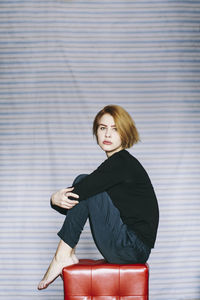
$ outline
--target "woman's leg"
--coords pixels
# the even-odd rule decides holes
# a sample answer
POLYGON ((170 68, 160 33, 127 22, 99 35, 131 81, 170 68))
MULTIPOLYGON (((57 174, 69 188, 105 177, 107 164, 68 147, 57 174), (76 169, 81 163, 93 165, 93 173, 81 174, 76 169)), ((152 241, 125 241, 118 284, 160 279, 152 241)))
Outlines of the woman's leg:
POLYGON ((61 274, 63 267, 77 263, 78 263, 78 259, 75 254, 75 249, 74 249, 78 242, 81 233, 88 218, 88 214, 87 201, 82 201, 77 205, 70 209, 67 214, 63 226, 58 234, 61 239, 58 245, 58 247, 54 257, 50 265, 41 282, 39 283, 38 288, 40 290, 45 288, 52 282, 61 274))
POLYGON ((77 263, 78 263, 78 259, 75 259, 75 256, 71 247, 61 240, 58 245, 54 258, 53 258, 51 263, 48 268, 48 269, 40 283, 39 282, 38 288, 39 290, 47 288, 47 286, 51 283, 60 275, 63 268, 63 267, 77 263))
POLYGON ((102 255, 108 262, 113 263, 125 264, 132 263, 144 263, 148 258, 151 250, 138 238, 134 232, 128 229, 127 225, 122 222, 119 211, 115 206, 107 193, 103 192, 89 198, 81 202, 70 210, 69 210, 64 223, 59 233, 58 234, 61 239, 72 248, 76 246, 79 240, 82 231, 88 217, 89 217, 90 225, 93 238, 98 249, 102 255))
POLYGON ((87 200, 89 213, 89 217, 91 229, 95 243, 97 247, 105 259, 110 263, 128 264, 129 263, 144 263, 148 259, 150 252, 149 247, 144 244, 136 235, 132 230, 128 229, 127 225, 122 222, 119 211, 114 205, 108 194, 105 192, 96 195, 92 197, 87 200))
MULTIPOLYGON (((74 264, 78 263, 78 259, 75 254, 75 247, 77 244, 81 233, 87 220, 88 216, 88 212, 87 201, 83 201, 68 211, 63 225, 59 233, 58 234, 61 239, 58 245, 54 258, 49 266, 47 271, 38 286, 39 290, 47 288, 50 283, 51 283, 61 274, 63 267, 74 264)), ((83 177, 79 176, 79 180, 83 177)))
POLYGON ((75 254, 75 249, 74 249, 78 242, 81 233, 87 220, 88 216, 87 201, 82 201, 77 205, 70 209, 67 214, 63 225, 61 229, 57 235, 62 239, 59 243, 54 257, 50 265, 41 282, 39 283, 38 288, 40 290, 45 288, 52 282, 61 274, 63 267, 77 263, 78 263, 78 259, 75 254))

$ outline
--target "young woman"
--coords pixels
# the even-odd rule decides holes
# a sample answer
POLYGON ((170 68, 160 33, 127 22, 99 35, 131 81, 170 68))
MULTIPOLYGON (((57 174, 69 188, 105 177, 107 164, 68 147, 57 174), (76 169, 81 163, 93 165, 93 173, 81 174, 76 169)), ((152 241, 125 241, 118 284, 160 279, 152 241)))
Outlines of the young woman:
POLYGON ((108 105, 101 110, 95 117, 93 125, 93 132, 96 137, 98 144, 108 157, 95 171, 88 175, 79 175, 75 180, 72 187, 60 190, 52 195, 51 202, 52 207, 61 213, 66 215, 64 223, 58 235, 61 239, 54 257, 46 273, 38 286, 39 290, 46 288, 52 282, 61 274, 63 267, 78 263, 78 259, 75 254, 74 250, 79 240, 80 235, 87 220, 89 218, 92 235, 95 243, 102 256, 110 263, 124 264, 135 263, 146 263, 155 242, 158 224, 159 216, 158 206, 156 196, 150 180, 146 172, 138 160, 134 157, 125 149, 130 147, 139 140, 139 134, 131 117, 122 107, 114 105, 108 105))

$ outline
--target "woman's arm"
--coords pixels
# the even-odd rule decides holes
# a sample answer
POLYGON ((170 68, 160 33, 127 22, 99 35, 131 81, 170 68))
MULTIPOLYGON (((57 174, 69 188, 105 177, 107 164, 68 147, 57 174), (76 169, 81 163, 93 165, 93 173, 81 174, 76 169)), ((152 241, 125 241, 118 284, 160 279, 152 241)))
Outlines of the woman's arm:
POLYGON ((122 158, 120 154, 114 154, 114 155, 107 159, 94 171, 90 174, 86 176, 80 181, 76 183, 73 185, 74 189, 73 192, 79 195, 79 202, 88 198, 94 195, 102 192, 107 191, 114 186, 118 184, 119 184, 125 180, 127 176, 126 167, 123 157, 122 158))
POLYGON ((76 199, 78 199, 79 202, 101 192, 103 192, 116 185, 122 182, 126 179, 127 174, 126 169, 126 164, 123 158, 123 153, 122 156, 118 153, 105 160, 97 169, 90 174, 85 177, 80 181, 74 184, 73 188, 63 189, 57 192, 52 195, 52 207, 61 213, 66 215, 67 209, 71 208, 78 203, 76 199), (74 200, 75 202, 71 201, 74 200))

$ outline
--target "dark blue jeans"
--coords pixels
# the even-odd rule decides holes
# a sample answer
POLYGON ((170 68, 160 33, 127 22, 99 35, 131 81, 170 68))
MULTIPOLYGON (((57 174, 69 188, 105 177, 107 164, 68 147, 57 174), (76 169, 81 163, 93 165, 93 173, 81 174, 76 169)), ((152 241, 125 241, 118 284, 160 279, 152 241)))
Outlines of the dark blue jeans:
MULTIPOLYGON (((68 211, 63 225, 61 229, 58 233, 58 236, 73 249, 77 245, 81 233, 88 218, 90 225, 93 238, 98 249, 107 262, 111 263, 124 264, 145 263, 150 255, 151 249, 142 242, 131 229, 128 228, 127 225, 122 222, 119 211, 115 206, 107 193, 103 192, 82 201, 78 204, 68 211)), ((79 175, 74 182, 77 182, 87 175, 79 175)))

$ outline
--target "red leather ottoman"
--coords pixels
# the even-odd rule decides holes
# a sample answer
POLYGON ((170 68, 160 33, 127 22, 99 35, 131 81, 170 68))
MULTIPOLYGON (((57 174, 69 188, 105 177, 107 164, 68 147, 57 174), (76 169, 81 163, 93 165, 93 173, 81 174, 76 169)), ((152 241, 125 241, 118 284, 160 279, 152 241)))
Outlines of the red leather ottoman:
POLYGON ((125 265, 111 264, 107 263, 103 260, 89 260, 81 259, 78 264, 63 268, 64 292, 64 299, 67 300, 148 300, 148 264, 131 264, 125 265))

